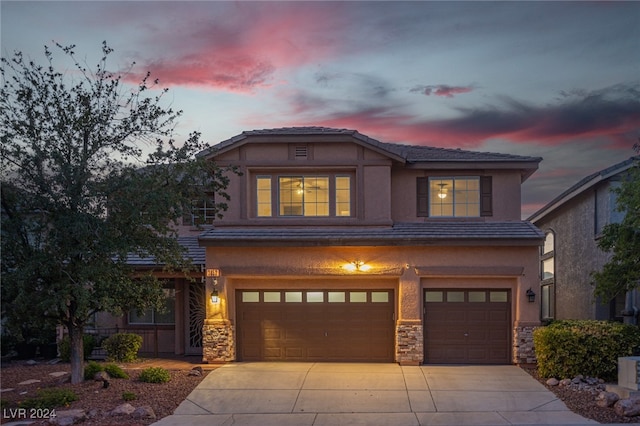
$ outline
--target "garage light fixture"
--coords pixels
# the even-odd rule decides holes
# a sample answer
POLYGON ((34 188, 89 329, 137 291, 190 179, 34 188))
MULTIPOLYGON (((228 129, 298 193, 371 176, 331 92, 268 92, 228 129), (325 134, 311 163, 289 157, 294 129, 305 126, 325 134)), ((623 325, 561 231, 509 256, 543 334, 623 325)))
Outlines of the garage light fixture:
POLYGON ((526 292, 526 294, 529 303, 534 303, 536 294, 535 293, 530 287, 526 292))
POLYGON ((372 268, 370 266, 361 261, 354 261, 344 265, 344 269, 348 271, 353 272, 357 271, 364 272, 368 271, 372 268))

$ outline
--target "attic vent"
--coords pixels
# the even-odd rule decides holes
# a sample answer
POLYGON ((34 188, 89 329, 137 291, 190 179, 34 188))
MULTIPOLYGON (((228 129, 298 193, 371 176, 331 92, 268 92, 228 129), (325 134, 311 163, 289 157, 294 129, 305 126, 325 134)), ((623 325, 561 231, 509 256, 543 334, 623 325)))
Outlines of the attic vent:
POLYGON ((307 159, 308 157, 308 151, 307 146, 295 146, 294 157, 296 159, 307 159))

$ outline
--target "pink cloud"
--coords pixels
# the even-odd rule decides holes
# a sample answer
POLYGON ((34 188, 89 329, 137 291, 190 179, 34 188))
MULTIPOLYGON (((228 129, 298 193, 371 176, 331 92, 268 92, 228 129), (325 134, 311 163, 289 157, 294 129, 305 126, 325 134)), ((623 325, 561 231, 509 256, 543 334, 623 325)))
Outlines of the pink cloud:
POLYGON ((151 57, 136 68, 152 71, 154 78, 158 78, 162 85, 182 85, 238 92, 247 92, 273 84, 273 77, 279 69, 301 66, 335 56, 342 48, 340 31, 330 27, 339 15, 340 4, 306 3, 302 5, 295 3, 253 3, 249 6, 241 2, 222 5, 230 9, 227 13, 200 17, 191 21, 191 26, 174 32, 159 29, 150 36, 147 42, 156 45, 165 46, 165 50, 154 55, 163 59, 155 59, 151 57))

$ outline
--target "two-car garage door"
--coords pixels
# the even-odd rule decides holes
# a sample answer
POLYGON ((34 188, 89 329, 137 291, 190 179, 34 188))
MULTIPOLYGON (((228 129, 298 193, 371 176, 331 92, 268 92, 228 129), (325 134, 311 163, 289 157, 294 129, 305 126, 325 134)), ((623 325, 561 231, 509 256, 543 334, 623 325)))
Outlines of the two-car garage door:
POLYGON ((236 295, 236 312, 238 336, 238 358, 242 361, 339 361, 390 362, 394 360, 394 296, 392 290, 342 290, 237 290, 236 295))

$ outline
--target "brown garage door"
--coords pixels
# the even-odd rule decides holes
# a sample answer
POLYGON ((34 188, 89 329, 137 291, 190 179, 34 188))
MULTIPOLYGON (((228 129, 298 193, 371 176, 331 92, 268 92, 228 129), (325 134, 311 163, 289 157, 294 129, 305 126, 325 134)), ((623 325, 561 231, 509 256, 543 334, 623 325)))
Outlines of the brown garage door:
POLYGON ((424 335, 425 363, 468 364, 510 364, 511 330, 510 314, 511 310, 510 291, 501 289, 464 290, 456 289, 427 289, 424 293, 424 335))
POLYGON ((240 361, 347 361, 388 362, 393 361, 394 335, 394 299, 392 290, 238 290, 236 294, 238 342, 238 356, 240 361))

